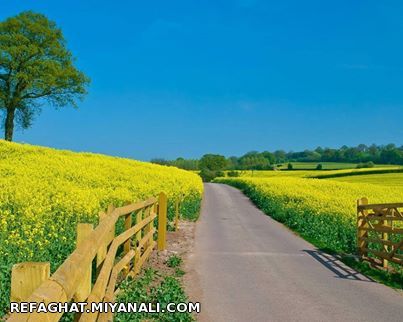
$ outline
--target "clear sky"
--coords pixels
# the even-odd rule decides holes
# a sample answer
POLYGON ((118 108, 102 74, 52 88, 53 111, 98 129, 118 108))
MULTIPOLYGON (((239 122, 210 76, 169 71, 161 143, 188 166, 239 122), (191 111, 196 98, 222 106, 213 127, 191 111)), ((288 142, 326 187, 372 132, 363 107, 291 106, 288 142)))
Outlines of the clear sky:
POLYGON ((17 132, 16 141, 81 151, 91 151, 146 160, 155 157, 198 157, 205 153, 219 153, 227 155, 240 155, 251 150, 301 150, 318 146, 339 147, 343 145, 403 143, 403 1, 300 1, 216 0, 212 1, 168 0, 154 1, 0 0, 0 20, 28 9, 43 13, 61 27, 80 68, 92 79, 89 94, 78 110, 67 108, 57 111, 46 106, 31 129, 17 132))

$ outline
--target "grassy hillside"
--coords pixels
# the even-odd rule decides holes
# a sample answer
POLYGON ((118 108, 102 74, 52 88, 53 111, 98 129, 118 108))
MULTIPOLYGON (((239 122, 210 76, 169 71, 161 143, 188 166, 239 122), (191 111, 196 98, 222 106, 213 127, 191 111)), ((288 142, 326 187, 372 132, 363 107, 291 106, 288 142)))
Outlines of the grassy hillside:
POLYGON ((141 200, 164 191, 171 202, 175 197, 184 195, 185 199, 181 211, 187 218, 195 218, 198 212, 202 193, 202 182, 196 174, 175 168, 156 165, 132 160, 87 153, 76 153, 40 147, 6 142, 1 140, 0 146, 0 315, 5 312, 9 296, 11 266, 15 263, 25 261, 50 261, 52 271, 62 263, 75 247, 75 228, 77 222, 97 222, 97 214, 109 204, 120 205, 127 201, 141 200))

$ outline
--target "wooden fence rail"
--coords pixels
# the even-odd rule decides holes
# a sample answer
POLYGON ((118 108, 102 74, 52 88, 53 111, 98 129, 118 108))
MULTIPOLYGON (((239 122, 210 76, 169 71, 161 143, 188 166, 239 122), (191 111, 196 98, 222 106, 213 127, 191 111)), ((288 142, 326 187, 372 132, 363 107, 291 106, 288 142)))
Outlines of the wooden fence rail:
MULTIPOLYGON (((144 201, 127 205, 119 208, 109 207, 106 213, 99 213, 99 224, 94 230, 91 224, 77 224, 77 242, 76 249, 56 271, 51 277, 48 263, 22 263, 14 265, 12 272, 11 301, 44 303, 59 302, 65 303, 72 301, 88 303, 88 307, 94 302, 113 302, 115 298, 115 290, 119 277, 133 276, 139 273, 140 269, 153 250, 157 246, 158 250, 164 250, 166 243, 167 211, 167 196, 163 192, 156 198, 154 197, 144 201), (124 218, 124 231, 115 237, 116 225, 119 218, 124 218), (158 228, 154 228, 154 221, 158 216, 158 228), (157 231, 158 236, 156 243, 153 237, 157 231), (95 284, 92 283, 94 273, 96 277, 95 284), (94 260, 96 269, 92 270, 94 260)), ((13 313, 6 321, 58 321, 62 314, 58 313, 35 313, 13 313)), ((76 316, 75 320, 83 322, 94 321, 112 321, 111 313, 85 313, 80 316, 76 316)))
POLYGON ((403 203, 383 204, 368 204, 368 198, 362 198, 357 201, 357 236, 358 252, 361 259, 366 260, 376 265, 387 269, 390 262, 403 266, 403 203))

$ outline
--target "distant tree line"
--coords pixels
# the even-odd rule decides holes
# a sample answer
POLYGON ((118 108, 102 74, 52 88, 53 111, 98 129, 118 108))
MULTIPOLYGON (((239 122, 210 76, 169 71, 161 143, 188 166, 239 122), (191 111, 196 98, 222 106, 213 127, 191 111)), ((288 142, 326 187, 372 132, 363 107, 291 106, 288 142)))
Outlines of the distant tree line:
POLYGON ((178 158, 174 160, 168 160, 161 158, 155 158, 151 160, 151 163, 159 164, 161 165, 174 166, 182 169, 189 170, 199 170, 199 160, 197 159, 185 159, 181 157, 178 158))
POLYGON ((227 158, 217 155, 208 154, 202 157, 200 160, 179 158, 175 160, 154 159, 150 162, 166 165, 174 166, 188 170, 207 170, 211 171, 234 170, 268 170, 276 168, 277 165, 292 162, 331 162, 354 163, 363 164, 371 162, 375 164, 390 164, 403 165, 403 145, 399 147, 394 144, 382 145, 377 145, 373 144, 369 146, 361 144, 355 147, 351 147, 343 146, 339 149, 325 148, 319 147, 314 150, 307 150, 300 152, 286 152, 282 150, 278 150, 273 152, 266 151, 262 152, 253 151, 245 154, 239 157, 234 156, 227 158), (216 165, 210 166, 206 166, 206 159, 208 164, 212 163, 216 165), (223 165, 223 158, 225 162, 223 165))

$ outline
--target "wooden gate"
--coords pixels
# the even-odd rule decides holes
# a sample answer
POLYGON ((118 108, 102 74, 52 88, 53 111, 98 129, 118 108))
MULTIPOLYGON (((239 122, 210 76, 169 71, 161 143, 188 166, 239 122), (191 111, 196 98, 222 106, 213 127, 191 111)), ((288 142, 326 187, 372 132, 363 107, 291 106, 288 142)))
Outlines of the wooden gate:
POLYGON ((403 266, 403 203, 379 204, 368 204, 368 198, 362 198, 357 201, 357 233, 358 251, 360 258, 371 262, 376 265, 384 268, 388 268, 388 263, 391 262, 403 266))

